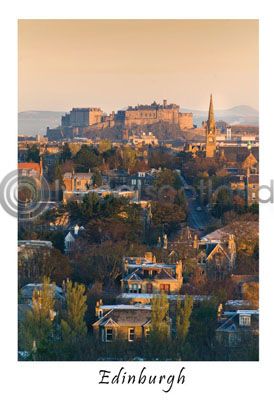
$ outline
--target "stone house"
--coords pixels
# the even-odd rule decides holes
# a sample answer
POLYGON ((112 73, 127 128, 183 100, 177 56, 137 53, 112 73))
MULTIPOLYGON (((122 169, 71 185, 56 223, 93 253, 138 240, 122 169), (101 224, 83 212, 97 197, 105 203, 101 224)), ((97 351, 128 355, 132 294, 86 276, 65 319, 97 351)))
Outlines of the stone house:
POLYGON ((124 262, 124 273, 121 282, 121 286, 122 292, 129 293, 156 293, 165 292, 166 294, 179 293, 181 292, 183 281, 183 268, 182 261, 179 261, 174 264, 157 263, 155 257, 150 253, 146 253, 145 258, 134 257, 136 258, 125 257, 124 262))
POLYGON ((97 302, 96 307, 96 315, 98 319, 92 326, 95 337, 102 342, 112 342, 118 340, 123 340, 131 342, 139 341, 148 338, 150 332, 151 316, 151 305, 125 305, 121 304, 117 305, 109 305, 103 306, 101 302, 97 302))
POLYGON ((219 343, 226 347, 236 347, 241 346, 248 342, 253 338, 254 339, 258 338, 259 330, 259 310, 237 310, 235 311, 227 311, 223 313, 219 321, 219 326, 216 330, 216 338, 219 343))
POLYGON ((235 238, 233 234, 228 234, 226 239, 218 240, 216 239, 210 240, 205 237, 199 240, 196 234, 193 243, 193 247, 196 251, 197 259, 199 266, 204 269, 207 274, 215 277, 216 278, 222 278, 226 275, 230 273, 235 269, 236 259, 236 247, 235 238))

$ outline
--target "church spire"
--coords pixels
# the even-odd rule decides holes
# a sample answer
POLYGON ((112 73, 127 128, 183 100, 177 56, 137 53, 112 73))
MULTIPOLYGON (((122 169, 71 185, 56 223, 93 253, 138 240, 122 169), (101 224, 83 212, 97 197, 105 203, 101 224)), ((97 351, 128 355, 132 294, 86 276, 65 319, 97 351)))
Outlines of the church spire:
POLYGON ((213 102, 212 93, 210 96, 210 101, 208 117, 207 126, 208 124, 208 131, 213 131, 215 128, 214 109, 213 111, 213 102))
POLYGON ((216 129, 214 115, 213 104, 212 93, 210 97, 210 102, 208 115, 208 119, 206 125, 206 156, 207 158, 211 157, 215 157, 216 145, 216 129))

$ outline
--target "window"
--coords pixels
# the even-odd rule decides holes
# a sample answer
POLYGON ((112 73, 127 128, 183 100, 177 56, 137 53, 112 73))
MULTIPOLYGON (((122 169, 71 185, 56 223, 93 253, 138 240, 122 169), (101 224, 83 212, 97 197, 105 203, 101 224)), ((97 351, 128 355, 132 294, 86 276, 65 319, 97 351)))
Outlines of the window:
POLYGON ((135 328, 129 328, 128 331, 128 341, 132 342, 133 341, 135 340, 135 328))
POLYGON ((152 288, 153 288, 151 283, 149 283, 146 285, 147 289, 147 293, 152 293, 152 288))
POLYGON ((129 293, 141 293, 141 284, 130 284, 129 287, 129 293))
POLYGON ((240 337, 237 333, 233 332, 234 333, 229 333, 229 338, 228 336, 229 342, 229 346, 234 347, 232 346, 237 346, 240 342, 241 341, 240 337))
POLYGON ((145 328, 145 333, 144 331, 145 335, 145 338, 148 339, 149 339, 150 333, 150 328, 145 328))
POLYGON ((250 326, 251 322, 251 316, 249 315, 240 315, 239 320, 239 325, 242 326, 250 326))
POLYGON ((107 328, 106 331, 106 342, 111 342, 113 339, 113 329, 111 328, 107 328))
POLYGON ((160 291, 164 291, 165 293, 169 293, 170 291, 170 285, 168 284, 160 284, 160 291))

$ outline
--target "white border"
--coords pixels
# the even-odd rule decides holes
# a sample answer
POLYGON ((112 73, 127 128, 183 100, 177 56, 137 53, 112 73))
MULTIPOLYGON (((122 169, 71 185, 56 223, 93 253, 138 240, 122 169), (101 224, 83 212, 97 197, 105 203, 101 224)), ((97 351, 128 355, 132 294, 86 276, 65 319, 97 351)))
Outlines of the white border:
MULTIPOLYGON (((68 398, 66 399, 105 397, 109 395, 120 398, 135 398, 156 396, 158 398, 178 398, 195 399, 199 398, 214 399, 249 398, 247 399, 271 398, 272 389, 271 374, 273 355, 273 269, 272 254, 273 242, 272 238, 273 204, 261 205, 260 240, 260 276, 261 280, 260 289, 261 310, 260 321, 260 363, 207 363, 183 363, 186 368, 186 384, 176 387, 168 394, 164 394, 159 387, 150 386, 117 386, 97 386, 99 363, 18 363, 16 351, 17 330, 16 319, 17 272, 16 263, 16 221, 1 210, 1 251, 2 281, 0 294, 1 298, 1 361, 3 368, 0 390, 4 399, 15 398, 28 399, 68 398)), ((261 149, 260 153, 261 183, 268 183, 274 174, 273 161, 273 73, 274 69, 273 54, 273 15, 271 11, 271 2, 241 1, 231 0, 225 3, 216 0, 184 2, 180 1, 108 1, 97 2, 87 1, 43 1, 11 1, 5 7, 0 25, 1 55, 1 128, 2 134, 0 163, 1 179, 7 173, 16 168, 17 108, 17 18, 196 18, 260 18, 260 127, 261 149)), ((177 363, 146 363, 155 372, 168 374, 174 369, 179 370, 177 363)), ((120 363, 132 371, 140 369, 141 363, 120 363)), ((119 363, 101 363, 100 368, 118 369, 119 363)))

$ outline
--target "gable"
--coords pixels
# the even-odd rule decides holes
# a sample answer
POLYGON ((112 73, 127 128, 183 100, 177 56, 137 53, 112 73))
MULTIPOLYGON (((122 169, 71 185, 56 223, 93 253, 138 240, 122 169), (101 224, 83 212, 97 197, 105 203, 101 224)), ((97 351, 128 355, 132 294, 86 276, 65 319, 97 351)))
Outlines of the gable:
POLYGON ((230 257, 229 256, 220 243, 218 243, 208 255, 207 258, 208 261, 213 259, 214 255, 219 254, 217 253, 221 254, 220 253, 224 255, 229 261, 230 259, 230 257))

